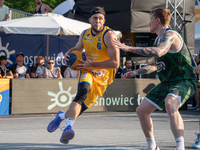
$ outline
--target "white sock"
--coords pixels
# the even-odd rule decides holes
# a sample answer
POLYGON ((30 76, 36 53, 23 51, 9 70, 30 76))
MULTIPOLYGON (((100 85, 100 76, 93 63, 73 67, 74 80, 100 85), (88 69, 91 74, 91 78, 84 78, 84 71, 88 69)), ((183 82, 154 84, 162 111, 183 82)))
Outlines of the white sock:
POLYGON ((72 127, 75 121, 75 120, 71 118, 67 118, 66 127, 69 125, 71 125, 71 127, 72 127))
POLYGON ((65 117, 65 113, 62 113, 58 115, 62 120, 67 119, 65 117))
POLYGON ((175 139, 176 141, 177 150, 185 150, 184 142, 184 138, 182 136, 181 138, 177 138, 175 139))
POLYGON ((156 149, 154 148, 156 148, 156 144, 154 136, 150 138, 146 138, 148 148, 156 149))

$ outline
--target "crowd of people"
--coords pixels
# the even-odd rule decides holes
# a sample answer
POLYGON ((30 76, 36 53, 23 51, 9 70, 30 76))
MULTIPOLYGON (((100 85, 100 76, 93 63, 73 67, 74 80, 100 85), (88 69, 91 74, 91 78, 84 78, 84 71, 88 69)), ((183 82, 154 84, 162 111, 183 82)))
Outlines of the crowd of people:
POLYGON ((23 64, 23 60, 24 54, 20 52, 16 56, 16 64, 14 64, 11 68, 7 67, 6 68, 7 61, 7 57, 3 55, 1 56, 0 57, 0 78, 42 78, 50 78, 48 79, 55 78, 61 79, 64 78, 78 78, 78 71, 72 69, 65 65, 64 65, 60 68, 61 67, 54 68, 55 64, 53 59, 48 59, 45 67, 44 61, 45 61, 43 56, 41 55, 40 54, 37 58, 37 63, 32 65, 29 70, 28 66, 27 66, 23 64), (30 73, 29 71, 30 69, 30 73))

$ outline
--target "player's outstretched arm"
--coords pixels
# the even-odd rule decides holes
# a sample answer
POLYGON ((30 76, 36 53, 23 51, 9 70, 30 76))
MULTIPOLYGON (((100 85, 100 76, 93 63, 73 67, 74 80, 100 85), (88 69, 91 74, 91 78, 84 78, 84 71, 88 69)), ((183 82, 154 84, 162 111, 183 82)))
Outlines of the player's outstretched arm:
POLYGON ((160 43, 157 47, 134 47, 128 46, 124 44, 123 44, 116 39, 115 39, 112 41, 114 45, 118 48, 123 50, 123 51, 135 53, 140 55, 145 56, 160 57, 164 55, 169 51, 171 46, 173 42, 175 37, 175 33, 171 31, 167 31, 169 32, 165 32, 162 36, 160 43))

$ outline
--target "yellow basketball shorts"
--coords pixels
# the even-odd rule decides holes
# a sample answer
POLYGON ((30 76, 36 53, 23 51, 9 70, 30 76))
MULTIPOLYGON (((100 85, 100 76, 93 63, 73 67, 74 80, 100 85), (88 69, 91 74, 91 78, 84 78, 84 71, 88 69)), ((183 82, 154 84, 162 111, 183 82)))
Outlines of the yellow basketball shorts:
POLYGON ((84 83, 84 82, 89 84, 90 86, 90 90, 88 94, 87 93, 87 97, 83 103, 83 104, 86 108, 87 109, 93 105, 104 93, 107 87, 107 85, 101 85, 96 82, 95 83, 94 77, 92 73, 88 71, 82 70, 83 71, 79 71, 78 84, 83 83, 84 83))

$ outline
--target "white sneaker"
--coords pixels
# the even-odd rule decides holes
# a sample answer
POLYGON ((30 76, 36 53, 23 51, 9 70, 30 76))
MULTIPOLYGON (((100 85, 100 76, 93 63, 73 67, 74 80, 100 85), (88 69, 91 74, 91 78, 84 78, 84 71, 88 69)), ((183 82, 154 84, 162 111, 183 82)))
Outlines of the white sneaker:
POLYGON ((192 148, 196 149, 200 149, 200 133, 197 134, 196 132, 197 138, 197 140, 196 138, 194 145, 193 143, 192 148))

